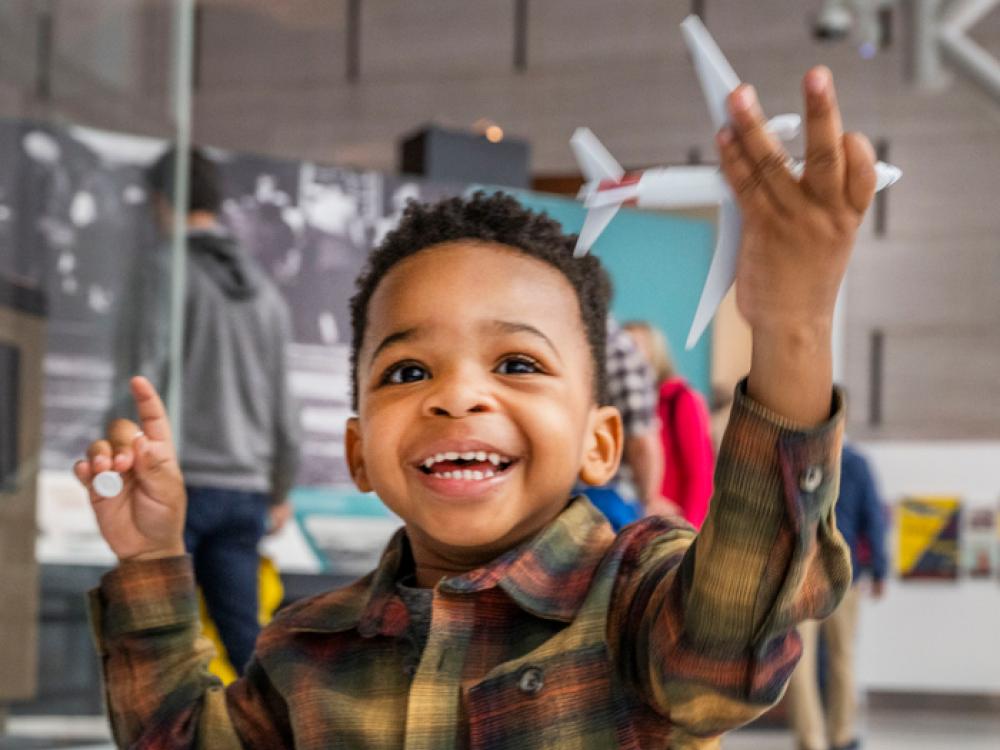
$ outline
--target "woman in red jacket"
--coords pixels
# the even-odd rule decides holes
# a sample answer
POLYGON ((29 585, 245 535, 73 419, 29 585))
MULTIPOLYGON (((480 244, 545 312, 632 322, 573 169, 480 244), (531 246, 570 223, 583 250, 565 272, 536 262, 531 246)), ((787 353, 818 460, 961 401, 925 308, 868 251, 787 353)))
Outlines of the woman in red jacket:
POLYGON ((713 487, 714 460, 709 413, 703 397, 675 372, 666 341, 661 331, 645 322, 633 320, 623 326, 632 336, 651 364, 658 384, 658 411, 665 462, 662 495, 677 504, 686 520, 696 528, 700 528, 707 513, 713 487))

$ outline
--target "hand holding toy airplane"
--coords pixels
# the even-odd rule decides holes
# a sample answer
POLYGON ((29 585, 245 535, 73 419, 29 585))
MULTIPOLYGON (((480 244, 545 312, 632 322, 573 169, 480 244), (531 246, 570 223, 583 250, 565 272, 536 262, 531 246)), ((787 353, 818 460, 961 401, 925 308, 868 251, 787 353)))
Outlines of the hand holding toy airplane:
MULTIPOLYGON (((580 127, 571 138, 571 146, 587 181, 578 196, 589 210, 574 253, 578 256, 586 254, 623 204, 644 208, 676 208, 712 204, 720 205, 719 222, 715 251, 686 344, 688 350, 696 344, 734 281, 741 234, 742 220, 732 192, 718 168, 709 166, 668 167, 627 174, 589 129, 580 127)), ((716 132, 729 123, 725 100, 739 86, 740 80, 699 18, 691 15, 681 25, 716 132)), ((779 140, 788 141, 798 134, 802 119, 793 113, 771 118, 767 126, 779 140)), ((901 176, 900 168, 881 162, 876 162, 876 191, 894 184, 901 176)), ((801 161, 793 161, 788 168, 798 178, 805 167, 801 161)))

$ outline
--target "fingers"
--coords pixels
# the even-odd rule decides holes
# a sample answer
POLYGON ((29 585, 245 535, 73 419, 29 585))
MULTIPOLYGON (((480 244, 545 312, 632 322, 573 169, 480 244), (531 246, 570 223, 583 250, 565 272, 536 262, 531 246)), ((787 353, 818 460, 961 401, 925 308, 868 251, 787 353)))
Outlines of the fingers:
POLYGON ((141 426, 129 420, 119 419, 112 422, 107 429, 107 439, 98 440, 91 444, 87 452, 87 459, 76 463, 73 468, 74 473, 95 499, 91 484, 95 476, 105 471, 115 471, 124 474, 133 470, 141 477, 145 475, 155 476, 174 459, 170 428, 163 404, 152 385, 145 378, 137 377, 131 380, 132 393, 138 410, 141 426))
POLYGON ((78 460, 73 466, 73 470, 74 474, 80 483, 89 488, 89 485, 94 475, 89 462, 85 460, 78 460))
MULTIPOLYGON (((789 157, 779 142, 767 128, 767 121, 761 109, 754 88, 748 85, 740 85, 730 96, 728 101, 736 138, 739 142, 743 153, 750 164, 753 176, 750 187, 754 190, 764 189, 776 208, 787 214, 795 212, 802 202, 801 190, 797 181, 788 170, 789 157)), ((734 191, 739 188, 734 184, 734 191)))
POLYGON ((741 210, 745 213, 753 211, 770 211, 770 201, 760 183, 760 175, 745 156, 739 143, 730 128, 725 128, 716 136, 720 155, 720 167, 737 200, 741 210))
POLYGON ((173 450, 169 443, 159 441, 155 442, 150 440, 144 435, 139 435, 134 442, 135 456, 135 467, 137 475, 142 478, 154 479, 173 466, 173 450))
POLYGON ((151 440, 172 443, 170 427, 165 408, 153 385, 145 377, 137 376, 132 379, 130 383, 134 400, 137 408, 142 430, 151 440))
POLYGON ((845 161, 842 122, 831 73, 827 67, 818 66, 807 73, 803 81, 803 91, 806 104, 806 154, 803 182, 811 194, 823 201, 837 201, 843 194, 845 175, 845 161))
POLYGON ((877 178, 875 170, 875 151, 868 139, 860 133, 850 133, 843 137, 843 144, 846 166, 846 195, 849 205, 860 214, 864 213, 870 204, 874 195, 877 178))
POLYGON ((136 436, 140 434, 138 426, 130 420, 122 419, 116 419, 109 426, 107 434, 114 453, 113 460, 114 470, 124 473, 132 468, 134 458, 133 445, 136 436))
POLYGON ((103 471, 111 470, 113 466, 112 460, 114 453, 111 443, 107 440, 96 440, 88 447, 87 454, 91 473, 94 475, 103 471))
POLYGON ((134 464, 134 441, 139 434, 137 425, 129 420, 120 419, 113 422, 108 429, 108 438, 95 441, 87 448, 87 459, 76 462, 73 467, 74 475, 89 490, 93 478, 104 471, 115 471, 122 474, 131 470, 134 464))
POLYGON ((87 449, 87 459, 78 461, 74 464, 73 469, 74 474, 90 495, 92 503, 104 499, 94 491, 92 484, 96 476, 103 472, 114 471, 121 471, 118 466, 118 457, 115 453, 115 448, 109 440, 99 440, 92 443, 87 449))

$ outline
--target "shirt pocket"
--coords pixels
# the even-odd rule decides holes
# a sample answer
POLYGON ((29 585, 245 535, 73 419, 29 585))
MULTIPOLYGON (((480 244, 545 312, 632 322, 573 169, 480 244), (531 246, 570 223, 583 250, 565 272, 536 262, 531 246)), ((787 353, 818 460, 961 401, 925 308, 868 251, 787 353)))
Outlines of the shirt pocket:
POLYGON ((565 750, 599 748, 640 748, 621 688, 614 678, 606 648, 603 643, 534 659, 530 655, 500 666, 484 679, 466 690, 465 700, 470 732, 469 745, 472 750, 494 750, 538 748, 565 750))

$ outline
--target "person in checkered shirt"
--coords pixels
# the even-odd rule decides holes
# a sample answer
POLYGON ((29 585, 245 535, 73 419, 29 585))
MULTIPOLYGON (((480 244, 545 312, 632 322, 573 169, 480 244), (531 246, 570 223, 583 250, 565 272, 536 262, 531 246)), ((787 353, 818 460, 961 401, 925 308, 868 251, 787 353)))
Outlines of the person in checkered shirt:
POLYGON ((664 456, 658 433, 656 410, 657 396, 652 369, 628 332, 619 325, 613 315, 607 317, 606 373, 609 403, 616 407, 621 416, 624 435, 622 466, 612 482, 602 487, 578 487, 608 519, 616 531, 645 514, 676 514, 677 509, 668 498, 663 498, 660 491, 664 467, 664 456))

